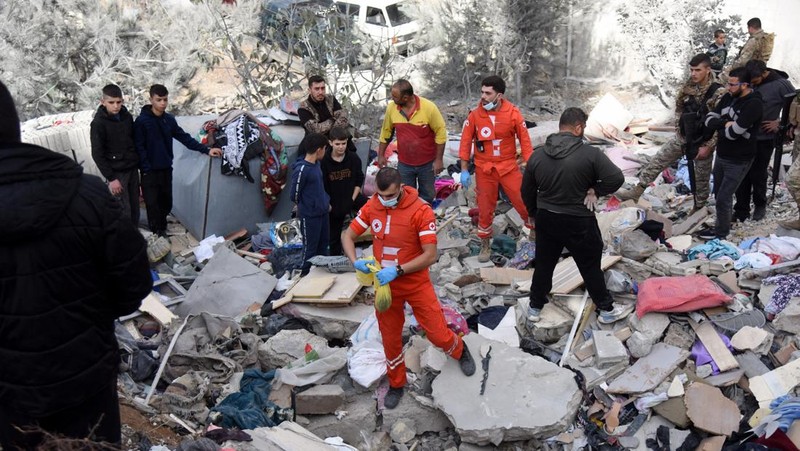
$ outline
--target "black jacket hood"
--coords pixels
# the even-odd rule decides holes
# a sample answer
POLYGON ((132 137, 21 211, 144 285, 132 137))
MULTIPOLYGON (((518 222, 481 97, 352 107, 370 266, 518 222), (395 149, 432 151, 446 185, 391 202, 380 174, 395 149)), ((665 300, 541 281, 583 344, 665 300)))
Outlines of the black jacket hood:
POLYGON ((68 157, 34 145, 19 143, 2 143, 0 147, 0 209, 3 213, 0 217, 0 243, 4 243, 27 240, 41 235, 52 229, 61 217, 78 189, 83 169, 68 157))
POLYGON ((544 149, 545 154, 555 159, 562 159, 568 156, 577 150, 584 144, 582 138, 574 135, 568 132, 560 132, 549 136, 548 135, 544 149))

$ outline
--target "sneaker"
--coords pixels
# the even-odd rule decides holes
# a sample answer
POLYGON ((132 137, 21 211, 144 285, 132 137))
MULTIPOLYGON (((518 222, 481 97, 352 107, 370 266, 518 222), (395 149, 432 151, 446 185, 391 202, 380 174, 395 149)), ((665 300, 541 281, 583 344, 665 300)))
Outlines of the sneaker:
POLYGON ((613 303, 613 309, 609 311, 600 311, 598 321, 603 324, 609 324, 617 321, 622 319, 626 317, 632 312, 634 308, 634 304, 623 304, 613 303))
POLYGON ((753 221, 759 221, 764 219, 766 215, 766 206, 756 206, 754 209, 753 215, 752 217, 753 221))
POLYGON ((527 315, 528 313, 527 320, 530 322, 538 322, 540 319, 541 309, 529 307, 528 310, 527 315))
POLYGON ((461 357, 459 359, 459 364, 463 374, 467 376, 471 376, 475 373, 476 369, 475 363, 467 346, 466 343, 464 343, 461 357))
POLYGON ((703 230, 702 230, 697 234, 698 238, 706 240, 712 240, 717 238, 721 238, 713 227, 710 227, 703 230))
POLYGON ((402 387, 396 388, 390 387, 384 399, 384 407, 387 409, 393 409, 397 407, 404 393, 404 388, 402 387))

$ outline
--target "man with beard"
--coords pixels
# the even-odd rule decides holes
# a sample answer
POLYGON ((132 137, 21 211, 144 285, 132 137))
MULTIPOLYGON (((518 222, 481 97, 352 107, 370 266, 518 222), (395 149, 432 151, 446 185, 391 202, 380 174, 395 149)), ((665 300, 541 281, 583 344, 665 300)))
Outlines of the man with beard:
MULTIPOLYGON (((334 96, 326 93, 326 83, 324 78, 318 75, 314 75, 308 78, 309 96, 300 103, 298 114, 301 124, 305 130, 306 134, 319 133, 330 139, 330 131, 334 128, 343 128, 352 134, 348 114, 334 96)), ((350 136, 347 140, 347 151, 357 151, 350 136)))

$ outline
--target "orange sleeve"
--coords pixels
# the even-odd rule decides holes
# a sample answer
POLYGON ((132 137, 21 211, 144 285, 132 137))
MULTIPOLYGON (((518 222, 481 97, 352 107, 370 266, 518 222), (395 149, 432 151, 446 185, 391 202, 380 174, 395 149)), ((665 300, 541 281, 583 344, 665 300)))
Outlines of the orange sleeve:
POLYGON ((462 161, 469 161, 471 156, 474 138, 475 126, 472 112, 470 112, 464 124, 462 131, 459 152, 459 159, 462 161))
POLYGON ((370 220, 370 202, 368 201, 359 211, 354 220, 350 222, 349 228, 355 232, 359 236, 365 232, 369 228, 370 220))
POLYGON ((512 120, 514 121, 517 136, 519 140, 521 149, 521 154, 522 158, 525 163, 529 160, 533 152, 532 143, 525 122, 524 118, 518 108, 514 108, 512 120))
POLYGON ((436 244, 437 240, 436 233, 437 229, 435 216, 430 206, 426 204, 419 210, 415 216, 415 220, 414 225, 419 237, 420 245, 431 244, 436 244))

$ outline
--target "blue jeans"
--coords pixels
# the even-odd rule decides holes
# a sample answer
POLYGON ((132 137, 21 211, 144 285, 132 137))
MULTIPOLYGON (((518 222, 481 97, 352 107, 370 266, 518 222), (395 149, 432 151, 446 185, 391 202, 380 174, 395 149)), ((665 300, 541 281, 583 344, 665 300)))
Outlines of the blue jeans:
POLYGON ((743 161, 726 159, 718 156, 715 161, 713 169, 714 185, 714 193, 716 200, 716 219, 715 230, 718 237, 726 237, 730 232, 733 209, 733 196, 742 181, 746 176, 752 164, 753 160, 743 161))
POLYGON ((417 189, 421 198, 431 204, 435 196, 435 190, 434 186, 435 176, 433 172, 433 162, 418 166, 408 165, 398 162, 398 170, 401 176, 401 182, 405 185, 417 189))

